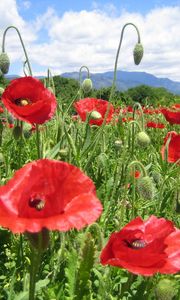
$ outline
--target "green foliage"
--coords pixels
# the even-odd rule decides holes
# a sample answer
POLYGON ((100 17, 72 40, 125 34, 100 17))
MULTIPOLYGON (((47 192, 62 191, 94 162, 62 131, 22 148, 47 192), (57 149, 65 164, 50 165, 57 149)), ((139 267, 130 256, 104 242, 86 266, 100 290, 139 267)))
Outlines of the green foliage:
POLYGON ((138 102, 144 105, 151 105, 156 106, 162 104, 160 105, 164 105, 166 104, 168 105, 173 101, 174 97, 175 96, 164 88, 155 88, 145 85, 141 85, 136 87, 128 89, 124 94, 131 98, 134 102, 138 102))

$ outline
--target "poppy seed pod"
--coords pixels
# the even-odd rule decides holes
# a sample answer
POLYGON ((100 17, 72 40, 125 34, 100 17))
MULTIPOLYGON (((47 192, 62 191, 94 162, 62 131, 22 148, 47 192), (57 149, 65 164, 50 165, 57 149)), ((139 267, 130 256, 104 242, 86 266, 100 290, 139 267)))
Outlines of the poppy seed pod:
POLYGON ((159 281, 156 287, 155 292, 157 299, 158 300, 172 300, 176 293, 175 289, 175 285, 173 281, 169 279, 164 278, 159 281))
POLYGON ((145 148, 150 144, 150 139, 148 135, 147 136, 146 132, 142 131, 138 133, 136 139, 137 137, 137 143, 140 147, 145 148))
POLYGON ((9 70, 10 62, 9 58, 7 54, 8 53, 2 52, 0 55, 0 68, 3 74, 7 74, 9 70))
POLYGON ((149 176, 144 176, 146 177, 140 177, 140 179, 138 179, 137 186, 139 194, 145 199, 148 200, 152 200, 154 196, 154 186, 152 180, 149 176))
POLYGON ((92 86, 92 80, 89 78, 85 79, 82 83, 82 90, 86 93, 90 92, 92 89, 93 84, 92 86))
POLYGON ((143 55, 144 52, 143 47, 141 43, 137 43, 134 48, 133 55, 134 59, 134 63, 137 65, 139 65, 142 59, 143 55))
POLYGON ((90 119, 94 120, 98 120, 102 118, 102 116, 99 112, 94 110, 94 112, 93 110, 90 114, 90 119))

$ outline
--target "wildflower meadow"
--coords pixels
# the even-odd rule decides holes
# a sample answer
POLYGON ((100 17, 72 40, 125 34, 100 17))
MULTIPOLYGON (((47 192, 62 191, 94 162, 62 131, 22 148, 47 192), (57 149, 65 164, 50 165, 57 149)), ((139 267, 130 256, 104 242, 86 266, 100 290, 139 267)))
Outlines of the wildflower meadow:
POLYGON ((134 23, 126 23, 122 29, 114 65, 114 76, 108 99, 95 96, 89 66, 79 66, 79 81, 71 96, 64 99, 50 69, 47 70, 47 77, 40 79, 34 77, 30 61, 20 31, 14 26, 10 26, 5 29, 2 37, 2 50, 0 56, 0 76, 2 80, 0 90, 0 263, 0 300, 142 300, 180 300, 180 215, 180 100, 175 96, 167 103, 152 105, 147 98, 144 104, 133 101, 130 106, 125 99, 117 98, 116 79, 119 57, 126 27, 132 27, 138 39, 132 52, 135 65, 139 65, 145 54, 139 28, 134 23), (4 76, 8 73, 10 62, 6 48, 9 30, 18 35, 25 57, 23 68, 25 75, 7 82, 3 81, 4 76))

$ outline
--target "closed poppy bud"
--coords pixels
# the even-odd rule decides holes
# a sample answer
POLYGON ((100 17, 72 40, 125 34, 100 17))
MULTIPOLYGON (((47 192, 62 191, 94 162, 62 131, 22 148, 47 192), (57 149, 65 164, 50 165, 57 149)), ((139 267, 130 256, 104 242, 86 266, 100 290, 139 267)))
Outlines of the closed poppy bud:
POLYGON ((93 110, 90 114, 90 119, 94 120, 98 120, 102 118, 102 116, 99 112, 94 110, 94 112, 93 110))
POLYGON ((155 291, 156 295, 157 298, 155 299, 160 300, 170 300, 174 298, 172 297, 174 297, 176 293, 175 289, 175 285, 173 281, 169 279, 163 278, 165 279, 161 279, 158 283, 155 291))
POLYGON ((13 130, 13 135, 16 140, 18 140, 22 134, 22 128, 19 126, 15 126, 13 130))
POLYGON ((92 89, 92 80, 89 78, 85 79, 82 83, 82 88, 85 93, 87 93, 91 91, 92 89))
POLYGON ((0 87, 0 97, 1 97, 4 91, 4 88, 0 87))
POLYGON ((134 62, 136 65, 140 65, 138 64, 140 63, 143 56, 144 51, 143 48, 142 44, 141 43, 137 43, 135 46, 133 53, 134 58, 134 62))
POLYGON ((7 74, 9 70, 10 62, 9 58, 7 54, 8 53, 2 52, 0 55, 0 68, 3 74, 7 74))
POLYGON ((68 154, 68 149, 60 149, 59 152, 61 158, 65 158, 68 154))
POLYGON ((116 150, 120 150, 122 146, 122 141, 120 140, 116 140, 114 143, 115 148, 116 150))
POLYGON ((152 180, 149 176, 144 176, 146 177, 140 177, 140 179, 138 179, 137 187, 138 189, 139 194, 145 199, 150 200, 152 200, 154 196, 154 186, 152 180))
POLYGON ((138 133, 137 136, 137 143, 140 147, 145 148, 150 144, 150 139, 148 135, 143 131, 142 131, 138 133))

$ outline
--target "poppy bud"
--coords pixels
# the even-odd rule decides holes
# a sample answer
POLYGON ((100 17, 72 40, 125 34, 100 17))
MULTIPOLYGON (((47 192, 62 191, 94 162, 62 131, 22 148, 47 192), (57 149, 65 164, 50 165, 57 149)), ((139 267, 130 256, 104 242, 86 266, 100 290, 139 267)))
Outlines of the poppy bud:
POLYGON ((28 239, 32 247, 33 247, 37 250, 43 250, 43 251, 47 249, 49 244, 49 231, 45 228, 43 228, 42 231, 35 233, 26 232, 26 236, 28 239))
POLYGON ((10 62, 9 58, 7 54, 8 53, 2 52, 0 55, 0 68, 3 74, 7 74, 9 70, 10 62))
POLYGON ((156 295, 157 299, 158 300, 170 300, 174 298, 172 297, 174 297, 176 293, 175 289, 175 285, 173 281, 165 278, 163 279, 161 279, 158 283, 155 290, 156 295))
POLYGON ((146 177, 141 177, 138 179, 137 186, 139 194, 145 199, 148 200, 152 200, 154 196, 154 186, 152 180, 149 176, 144 176, 146 177))
POLYGON ((22 133, 22 128, 19 126, 15 126, 13 130, 13 135, 15 139, 16 140, 17 140, 21 137, 22 133))
POLYGON ((0 97, 1 97, 4 91, 4 88, 0 87, 0 97))
POLYGON ((116 140, 114 143, 115 148, 116 150, 120 150, 122 146, 122 141, 120 140, 116 140))
POLYGON ((92 89, 92 80, 89 78, 85 79, 82 83, 82 90, 86 93, 90 92, 92 89))
POLYGON ((150 144, 150 139, 148 135, 143 131, 142 131, 138 133, 137 136, 137 143, 140 147, 145 148, 150 144))
POLYGON ((59 153, 61 157, 61 158, 65 158, 68 154, 68 150, 66 149, 61 149, 60 148, 59 153))
POLYGON ((133 53, 134 58, 134 62, 136 65, 140 65, 138 64, 140 63, 143 56, 144 51, 143 48, 142 44, 141 43, 137 43, 135 46, 133 53))
POLYGON ((90 119, 94 120, 98 120, 102 118, 102 115, 97 111, 95 110, 91 112, 90 115, 90 119))

